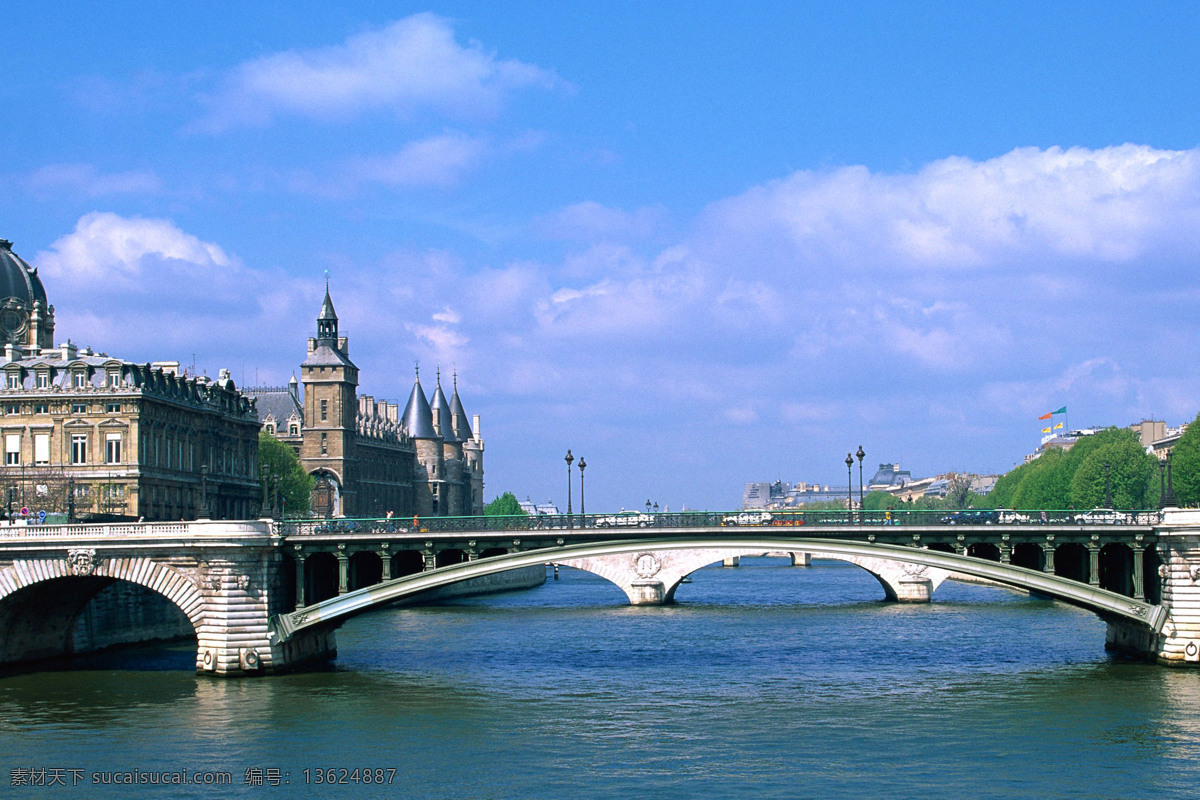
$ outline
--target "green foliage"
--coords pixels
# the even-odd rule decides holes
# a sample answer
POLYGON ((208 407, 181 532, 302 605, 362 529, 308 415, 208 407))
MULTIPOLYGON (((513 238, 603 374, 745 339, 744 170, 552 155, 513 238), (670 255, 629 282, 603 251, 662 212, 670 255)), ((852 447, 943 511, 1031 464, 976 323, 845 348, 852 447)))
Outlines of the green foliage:
POLYGON ((289 516, 305 515, 309 513, 312 493, 315 481, 313 477, 305 472, 294 450, 287 444, 260 430, 258 442, 258 461, 260 485, 265 485, 267 490, 267 507, 262 513, 268 512, 274 495, 274 476, 279 476, 278 490, 281 503, 289 516))
POLYGON ((899 502, 897 498, 889 493, 881 491, 872 491, 865 496, 862 504, 864 510, 874 511, 885 510, 889 507, 897 506, 899 502))
MULTIPOLYGON (((1177 502, 1181 505, 1192 505, 1200 503, 1200 416, 1196 417, 1172 449, 1171 460, 1172 484, 1177 502)), ((1161 478, 1156 484, 1161 483, 1161 478)))
POLYGON ((1145 508, 1148 504, 1148 488, 1156 469, 1156 460, 1146 453, 1135 435, 1130 435, 1093 449, 1075 471, 1071 484, 1070 497, 1075 508, 1092 508, 1104 505, 1106 497, 1105 465, 1108 464, 1108 483, 1113 506, 1124 508, 1145 508))
POLYGON ((1045 453, 1027 466, 1029 467, 1012 497, 1012 507, 1023 509, 1060 509, 1068 507, 1070 503, 1068 496, 1070 481, 1064 466, 1065 455, 1060 449, 1045 453))
POLYGON ((1104 463, 1109 463, 1109 478, 1114 506, 1129 508, 1149 508, 1157 498, 1157 488, 1153 480, 1155 469, 1154 459, 1145 453, 1136 434, 1132 430, 1110 427, 1090 436, 1081 437, 1069 451, 1052 450, 1033 461, 1015 468, 1000 478, 986 502, 992 508, 1040 509, 1092 508, 1104 505, 1105 495, 1104 463))
POLYGON ((1014 499, 1016 491, 1024 477, 1032 471, 1033 462, 1021 464, 999 478, 992 491, 988 496, 987 503, 988 508, 1015 508, 1014 499))
POLYGON ((526 511, 522 510, 516 497, 510 492, 505 492, 494 499, 484 507, 483 512, 484 516, 502 516, 525 515, 526 511))

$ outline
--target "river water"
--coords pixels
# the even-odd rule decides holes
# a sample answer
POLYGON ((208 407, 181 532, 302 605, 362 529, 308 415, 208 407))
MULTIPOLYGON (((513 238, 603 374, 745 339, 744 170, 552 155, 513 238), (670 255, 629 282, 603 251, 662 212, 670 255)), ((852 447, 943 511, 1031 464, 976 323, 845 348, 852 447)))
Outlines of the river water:
POLYGON ((0 677, 0 797, 180 797, 626 798, 649 795, 682 798, 756 797, 1091 798, 1186 797, 1200 792, 1200 674, 1113 659, 1103 649, 1104 624, 1088 612, 996 588, 946 582, 924 607, 886 604, 876 580, 854 566, 820 561, 805 569, 778 559, 744 559, 740 568, 707 567, 679 589, 675 607, 629 607, 620 591, 593 575, 566 570, 540 588, 415 608, 386 609, 348 622, 338 633, 340 656, 331 670, 267 678, 222 681, 193 673, 194 644, 151 647, 92 657, 71 670, 0 677), (134 786, 106 784, 132 770, 193 776, 197 771, 228 772, 230 785, 134 786), (12 785, 56 780, 65 786, 12 785))

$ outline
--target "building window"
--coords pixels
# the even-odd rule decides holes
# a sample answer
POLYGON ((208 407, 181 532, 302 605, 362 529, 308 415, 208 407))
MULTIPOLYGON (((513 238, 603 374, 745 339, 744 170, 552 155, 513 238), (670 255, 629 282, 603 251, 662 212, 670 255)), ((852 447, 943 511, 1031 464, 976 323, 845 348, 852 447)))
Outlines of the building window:
POLYGON ((274 423, 267 423, 265 427, 267 433, 272 436, 275 436, 276 432, 276 427, 274 423))
POLYGON ((83 464, 87 463, 87 438, 86 434, 71 434, 71 464, 83 464))
POLYGON ((320 402, 320 421, 327 421, 327 400, 323 398, 320 402))
POLYGON ((121 440, 122 438, 120 433, 108 433, 105 438, 105 462, 111 464, 121 463, 121 440))
POLYGON ((106 413, 121 413, 121 403, 106 403, 106 413))
POLYGON ((300 431, 298 423, 291 423, 289 426, 289 436, 299 436, 300 431))
POLYGON ((75 371, 73 374, 73 386, 76 388, 84 388, 87 384, 87 376, 85 371, 75 371))
POLYGON ((108 372, 108 386, 113 387, 118 387, 120 384, 120 373, 115 371, 108 372))
POLYGON ((19 404, 11 403, 5 405, 5 414, 12 415, 19 414, 20 408, 19 404))
POLYGON ((326 456, 327 452, 327 436, 325 433, 321 433, 321 454, 326 456))
POLYGON ((48 388, 50 380, 48 372, 42 371, 37 373, 36 378, 36 384, 37 388, 42 389, 48 388))
POLYGON ((9 373, 7 377, 7 388, 12 389, 17 389, 21 388, 21 378, 19 373, 9 373))
POLYGON ((9 433, 5 435, 5 465, 20 465, 20 445, 21 435, 18 433, 9 433))
POLYGON ((50 433, 35 433, 33 437, 34 441, 34 463, 37 465, 45 465, 50 463, 50 433))
POLYGON ((73 403, 71 406, 71 412, 74 414, 83 414, 87 412, 87 403, 73 403))
POLYGON ((33 407, 35 414, 48 414, 48 404, 44 403, 35 403, 33 407))

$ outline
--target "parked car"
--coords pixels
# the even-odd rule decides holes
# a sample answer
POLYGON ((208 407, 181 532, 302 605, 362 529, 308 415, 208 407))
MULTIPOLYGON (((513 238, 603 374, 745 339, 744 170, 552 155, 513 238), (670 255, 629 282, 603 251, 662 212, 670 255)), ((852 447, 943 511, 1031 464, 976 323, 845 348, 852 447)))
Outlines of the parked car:
POLYGON ((1123 512, 1105 508, 1097 508, 1075 515, 1074 520, 1080 524, 1128 524, 1133 521, 1131 513, 1123 512))
POLYGON ((723 517, 722 526, 754 526, 770 524, 772 520, 772 516, 769 512, 763 511, 746 511, 733 515, 727 515, 723 517))
POLYGON ((988 509, 968 509, 943 516, 940 521, 944 524, 955 525, 968 524, 972 525, 997 523, 999 517, 996 511, 988 509))
POLYGON ((604 516, 597 518, 595 523, 597 527, 605 528, 614 527, 646 527, 653 524, 654 518, 648 514, 634 510, 622 511, 617 514, 604 516))

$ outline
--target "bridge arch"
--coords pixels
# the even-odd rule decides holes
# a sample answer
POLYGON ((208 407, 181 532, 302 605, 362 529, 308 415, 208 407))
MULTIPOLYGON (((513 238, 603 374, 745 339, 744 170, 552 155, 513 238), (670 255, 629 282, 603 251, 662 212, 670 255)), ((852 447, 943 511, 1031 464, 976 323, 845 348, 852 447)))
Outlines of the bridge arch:
POLYGON ((75 623, 90 601, 102 592, 121 582, 139 587, 160 597, 187 619, 195 635, 199 638, 205 615, 206 605, 202 592, 193 580, 175 568, 148 558, 97 559, 95 549, 72 549, 65 558, 17 560, 0 570, 0 664, 71 655, 79 645, 74 639, 75 623))
POLYGON ((664 564, 657 554, 694 550, 707 551, 705 563, 712 563, 710 552, 752 554, 777 551, 807 552, 815 556, 849 560, 853 558, 884 559, 930 569, 968 574, 1017 588, 1031 590, 1095 612, 1103 618, 1135 622, 1152 631, 1160 630, 1167 616, 1167 609, 1067 578, 991 560, 906 546, 836 540, 775 537, 732 536, 721 538, 623 540, 543 548, 457 564, 390 581, 271 618, 273 636, 284 642, 297 632, 317 626, 335 627, 346 619, 419 592, 520 567, 623 555, 629 557, 632 570, 642 578, 647 591, 656 591, 664 602, 672 598, 678 579, 668 586, 666 580, 656 579, 664 564))

